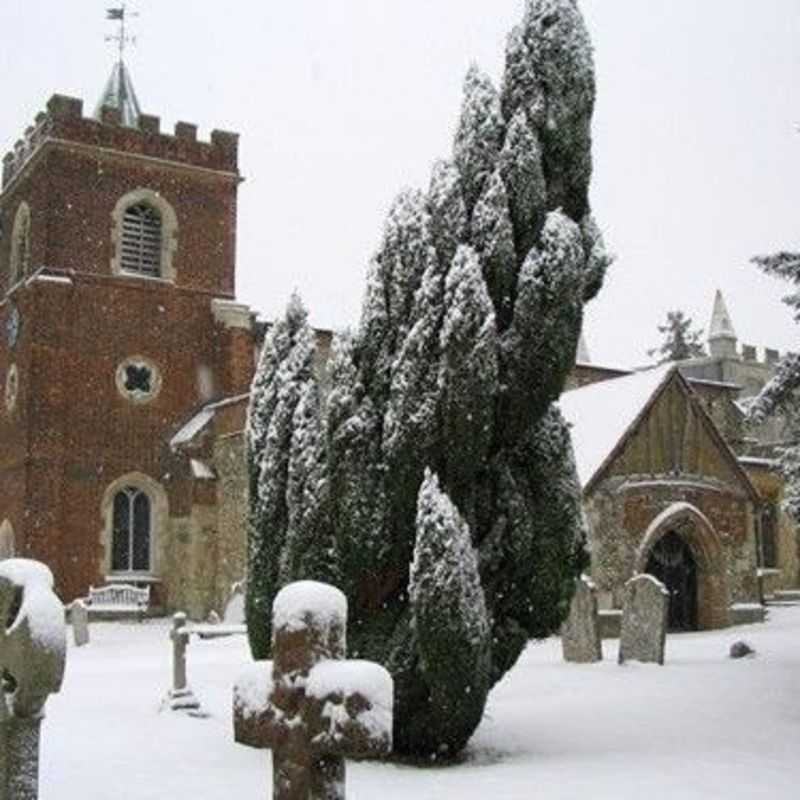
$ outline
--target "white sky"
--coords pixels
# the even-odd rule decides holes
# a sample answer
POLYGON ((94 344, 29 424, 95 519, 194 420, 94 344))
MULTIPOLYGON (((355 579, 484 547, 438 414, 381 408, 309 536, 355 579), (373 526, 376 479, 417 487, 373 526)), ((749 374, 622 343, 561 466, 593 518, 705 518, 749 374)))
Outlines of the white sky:
MULTIPOLYGON (((499 80, 506 33, 520 17, 524 0, 229 0, 138 0, 138 45, 127 58, 144 112, 160 114, 164 130, 179 119, 199 123, 203 139, 214 126, 241 132, 241 168, 247 179, 240 190, 238 296, 270 317, 281 311, 292 288, 299 288, 318 326, 341 327, 357 321, 367 262, 379 239, 384 213, 403 185, 427 185, 432 160, 449 154, 460 103, 462 77, 473 59, 499 80)), ((586 333, 594 361, 627 365, 646 361, 645 351, 659 340, 655 328, 670 309, 683 308, 701 328, 708 326, 715 287, 722 288, 741 341, 783 349, 795 346, 798 331, 779 299, 788 287, 759 274, 747 261, 752 254, 800 245, 800 220, 791 188, 800 186, 800 102, 800 1, 791 0, 581 0, 596 49, 598 100, 594 123, 595 174, 592 191, 593 210, 617 258, 600 297, 589 306, 586 333)), ((82 97, 90 113, 115 58, 102 36, 114 29, 103 17, 112 0, 0 0, 1 146, 7 150, 55 91, 82 97)))

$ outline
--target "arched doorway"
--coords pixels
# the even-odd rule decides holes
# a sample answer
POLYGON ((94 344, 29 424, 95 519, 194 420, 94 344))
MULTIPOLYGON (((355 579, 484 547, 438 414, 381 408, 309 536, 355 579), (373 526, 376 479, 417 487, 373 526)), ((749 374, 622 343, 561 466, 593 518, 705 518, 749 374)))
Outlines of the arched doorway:
POLYGON ((720 538, 707 518, 694 506, 685 502, 676 502, 665 509, 653 519, 644 534, 636 555, 634 574, 647 572, 654 575, 666 585, 673 599, 670 604, 670 628, 674 630, 704 630, 725 627, 728 623, 729 594, 723 547, 720 538))
POLYGON ((670 598, 668 617, 668 627, 670 631, 690 631, 698 629, 697 610, 697 565, 689 544, 675 531, 668 531, 656 543, 651 550, 645 571, 663 583, 669 592, 670 598))

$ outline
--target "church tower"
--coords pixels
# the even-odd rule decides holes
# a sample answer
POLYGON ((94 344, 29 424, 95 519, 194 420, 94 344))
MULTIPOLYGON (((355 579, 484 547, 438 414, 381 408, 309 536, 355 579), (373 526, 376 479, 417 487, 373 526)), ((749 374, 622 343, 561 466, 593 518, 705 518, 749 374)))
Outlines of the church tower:
POLYGON ((86 594, 88 587, 115 580, 151 585, 158 603, 169 606, 169 573, 181 559, 174 545, 183 535, 171 521, 188 515, 187 476, 168 444, 174 433, 204 406, 247 393, 253 370, 253 323, 248 308, 235 303, 235 263, 238 171, 238 136, 215 129, 207 142, 198 139, 196 125, 179 121, 171 134, 161 131, 159 118, 141 112, 129 72, 121 59, 114 67, 94 115, 85 117, 82 100, 55 94, 3 161, 0 201, 0 389, 0 557, 10 554, 42 560, 52 568, 63 600, 86 594))

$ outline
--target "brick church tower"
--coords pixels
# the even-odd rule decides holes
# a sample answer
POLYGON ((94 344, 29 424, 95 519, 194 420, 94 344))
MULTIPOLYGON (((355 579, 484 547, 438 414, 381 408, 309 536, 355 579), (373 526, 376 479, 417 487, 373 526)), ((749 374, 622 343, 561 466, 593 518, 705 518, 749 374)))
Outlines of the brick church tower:
POLYGON ((182 547, 192 535, 191 527, 181 528, 175 521, 190 518, 195 500, 186 460, 170 446, 171 437, 203 408, 247 393, 253 370, 253 323, 248 308, 235 303, 235 260, 238 172, 236 134, 213 130, 209 142, 198 141, 196 125, 179 122, 171 135, 160 131, 159 118, 141 113, 127 68, 117 62, 93 117, 84 116, 82 100, 56 95, 3 160, 0 224, 0 558, 11 554, 43 560, 54 571, 60 596, 66 601, 110 580, 149 583, 157 605, 173 608, 180 590, 175 575, 186 566, 182 547))

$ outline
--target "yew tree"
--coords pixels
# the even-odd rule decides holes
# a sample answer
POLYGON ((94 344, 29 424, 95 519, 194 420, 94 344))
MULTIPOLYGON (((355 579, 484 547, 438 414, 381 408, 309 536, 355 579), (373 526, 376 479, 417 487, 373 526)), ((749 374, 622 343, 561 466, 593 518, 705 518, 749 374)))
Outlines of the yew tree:
POLYGON ((251 477, 250 564, 247 608, 251 647, 257 659, 269 656, 269 607, 279 588, 291 579, 314 578, 336 582, 348 595, 350 656, 381 661, 395 679, 395 749, 402 754, 452 756, 463 748, 481 719, 489 689, 512 667, 529 640, 552 635, 563 621, 585 556, 579 492, 568 429, 556 405, 575 356, 585 303, 599 291, 608 260, 587 200, 591 171, 590 128, 595 92, 591 44, 575 0, 528 0, 522 21, 509 36, 504 77, 499 89, 475 66, 468 71, 451 160, 436 163, 428 189, 402 191, 388 214, 380 247, 370 265, 360 324, 354 334, 337 337, 322 386, 312 371, 312 332, 297 299, 268 335, 251 396, 249 443, 251 477))

